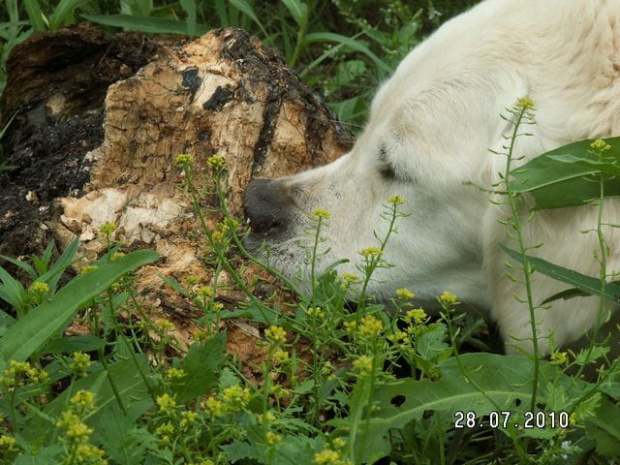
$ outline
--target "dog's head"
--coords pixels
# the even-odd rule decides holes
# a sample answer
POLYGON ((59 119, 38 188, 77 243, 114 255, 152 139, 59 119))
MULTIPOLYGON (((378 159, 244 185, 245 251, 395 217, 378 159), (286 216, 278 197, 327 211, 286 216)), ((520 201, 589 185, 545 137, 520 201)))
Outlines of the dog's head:
MULTIPOLYGON (((396 232, 387 243, 383 258, 395 267, 378 270, 369 290, 380 298, 391 298, 397 288, 408 287, 422 300, 431 301, 445 289, 471 303, 486 306, 488 301, 483 270, 483 224, 490 205, 488 195, 479 187, 490 188, 505 159, 491 154, 490 149, 500 150, 514 126, 500 117, 520 98, 527 95, 553 97, 556 83, 563 77, 560 67, 557 75, 546 74, 545 61, 558 52, 535 48, 538 30, 525 37, 504 21, 519 22, 520 18, 493 11, 508 2, 485 2, 482 6, 446 24, 426 42, 411 52, 376 95, 366 128, 351 151, 329 165, 293 176, 271 180, 254 180, 246 191, 246 208, 255 243, 265 241, 274 267, 291 276, 308 269, 306 253, 312 242, 313 213, 317 208, 328 211, 331 217, 323 231, 318 266, 319 271, 341 258, 350 260, 338 268, 340 272, 359 273, 356 267, 365 261, 359 252, 366 247, 376 247, 387 234, 389 222, 382 217, 391 196, 398 196, 405 201, 400 210, 409 215, 396 221, 396 232)), ((574 128, 562 127, 571 108, 541 100, 542 107, 546 105, 540 126, 532 129, 537 137, 520 140, 515 157, 528 157, 579 137, 574 128)), ((536 22, 536 17, 514 2, 514 9, 536 22)), ((554 32, 552 26, 541 21, 546 31, 554 32)))

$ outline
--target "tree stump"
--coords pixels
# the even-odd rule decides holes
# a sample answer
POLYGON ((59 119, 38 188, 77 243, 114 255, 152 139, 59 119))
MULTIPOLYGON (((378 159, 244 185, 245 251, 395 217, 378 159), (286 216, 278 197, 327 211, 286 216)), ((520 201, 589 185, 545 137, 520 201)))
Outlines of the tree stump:
MULTIPOLYGON (((92 26, 79 26, 52 33, 39 34, 14 49, 8 64, 8 84, 0 103, 4 109, 2 127, 8 125, 2 144, 5 165, 15 166, 14 170, 0 172, 0 254, 22 256, 40 252, 52 238, 63 248, 79 236, 83 255, 92 260, 105 249, 96 232, 103 223, 114 221, 118 227, 115 238, 122 241, 128 250, 151 248, 162 254, 159 263, 142 269, 138 287, 157 311, 171 315, 182 327, 189 307, 178 294, 167 289, 158 274, 179 280, 193 274, 207 285, 214 272, 199 258, 206 245, 190 233, 200 229, 187 195, 176 187, 183 174, 173 163, 179 153, 193 154, 198 174, 209 175, 206 160, 215 153, 226 159, 229 208, 235 216, 242 216, 242 193, 252 177, 278 177, 327 163, 344 153, 351 145, 352 137, 315 94, 308 90, 278 56, 241 30, 217 29, 189 43, 161 44, 133 32, 108 37, 92 26)), ((233 304, 244 297, 225 281, 219 299, 233 304)), ((184 337, 190 341, 189 328, 184 337)))

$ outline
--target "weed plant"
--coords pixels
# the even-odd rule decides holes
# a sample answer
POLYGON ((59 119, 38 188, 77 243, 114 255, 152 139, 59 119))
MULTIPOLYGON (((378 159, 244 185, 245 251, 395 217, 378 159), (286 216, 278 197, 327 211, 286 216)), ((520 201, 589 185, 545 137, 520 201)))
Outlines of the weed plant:
MULTIPOLYGON (((151 318, 136 290, 133 270, 158 258, 153 252, 120 253, 123 245, 114 241, 115 224, 102 225, 100 237, 109 251, 64 286, 58 286, 60 275, 76 262, 77 242, 52 264, 53 245, 31 263, 2 256, 28 276, 24 285, 0 268, 0 296, 6 307, 0 314, 0 463, 125 464, 342 464, 527 464, 581 463, 587 456, 591 463, 614 463, 618 458, 618 360, 609 360, 594 382, 583 381, 581 367, 606 359, 606 346, 594 345, 581 353, 555 352, 546 360, 539 356, 510 356, 463 351, 463 347, 484 343, 459 311, 459 299, 447 290, 436 298, 441 312, 433 317, 415 304, 415 290, 398 289, 388 310, 365 291, 377 268, 388 266, 382 253, 408 205, 398 196, 387 198, 383 216, 389 227, 386 235, 359 252, 361 260, 355 274, 338 274, 338 262, 321 275, 314 267, 330 217, 324 209, 313 212, 314 228, 308 232, 309 293, 304 293, 282 277, 297 294, 297 301, 284 308, 252 294, 254 284, 243 278, 231 257, 241 255, 277 275, 276 271, 243 248, 244 228, 227 212, 225 187, 226 165, 219 155, 207 160, 212 174, 206 188, 197 188, 194 157, 180 154, 176 161, 197 215, 214 278, 207 283, 190 276, 179 282, 167 278, 166 282, 200 312, 193 344, 186 348, 177 339, 173 322, 151 318), (226 320, 242 318, 261 329, 259 381, 245 378, 243 367, 226 348, 226 320), (236 309, 225 309, 216 299, 223 270, 247 297, 236 309), (203 196, 215 195, 221 200, 218 211, 203 211, 203 196), (83 335, 69 337, 64 331, 72 322, 88 329, 83 335), (567 375, 567 369, 577 367, 577 375, 567 375)), ((507 223, 517 232, 520 216, 512 206, 523 193, 515 189, 511 166, 512 148, 530 104, 523 99, 509 113, 516 129, 507 146, 507 173, 501 186, 513 213, 507 223)), ((524 243, 513 253, 527 283, 530 269, 541 267, 524 243)), ((592 143, 588 157, 610 157, 617 141, 592 143)), ((596 292, 604 297, 613 284, 597 281, 596 292)), ((611 182, 609 174, 593 177, 601 183, 611 182)))

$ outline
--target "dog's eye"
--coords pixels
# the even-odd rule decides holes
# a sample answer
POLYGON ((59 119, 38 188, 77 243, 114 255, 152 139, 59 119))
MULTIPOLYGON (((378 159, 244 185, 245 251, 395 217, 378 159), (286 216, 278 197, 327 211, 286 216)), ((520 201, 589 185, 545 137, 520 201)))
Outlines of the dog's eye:
POLYGON ((389 161, 387 157, 387 152, 385 146, 382 146, 380 149, 378 158, 379 164, 379 172, 384 179, 389 180, 396 180, 397 177, 396 172, 393 166, 389 161))

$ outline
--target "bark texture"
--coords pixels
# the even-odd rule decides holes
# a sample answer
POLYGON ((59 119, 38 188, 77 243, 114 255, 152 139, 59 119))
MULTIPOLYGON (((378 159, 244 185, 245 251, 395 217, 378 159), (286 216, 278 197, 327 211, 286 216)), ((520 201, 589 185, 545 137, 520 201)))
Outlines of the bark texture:
MULTIPOLYGON (((180 152, 194 155, 198 175, 210 176, 206 160, 215 153, 224 157, 228 167, 228 201, 233 215, 242 216, 242 193, 252 177, 280 177, 332 161, 348 149, 353 139, 315 94, 309 91, 277 55, 262 46, 259 40, 239 30, 227 29, 215 30, 192 42, 163 45, 134 33, 106 36, 94 27, 79 26, 54 33, 39 34, 15 49, 9 61, 9 82, 0 102, 4 109, 2 127, 8 125, 2 144, 4 163, 16 169, 0 172, 0 254, 19 256, 40 252, 52 238, 62 248, 79 236, 86 259, 93 259, 105 248, 96 234, 100 225, 113 220, 118 226, 115 238, 124 242, 128 250, 151 248, 161 253, 161 261, 141 272, 140 288, 157 311, 177 317, 182 326, 191 308, 178 294, 168 291, 157 274, 180 280, 191 274, 208 283, 214 273, 201 259, 206 245, 192 233, 199 229, 187 196, 176 187, 182 174, 173 161, 180 152)), ((244 298, 222 277, 220 301, 231 304, 244 298)), ((276 285, 266 276, 256 284, 269 287, 276 285)), ((260 276, 258 270, 247 267, 248 276, 260 276)), ((215 199, 204 207, 217 207, 215 199)), ((212 225, 219 219, 211 215, 212 225)))

